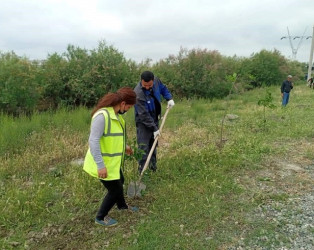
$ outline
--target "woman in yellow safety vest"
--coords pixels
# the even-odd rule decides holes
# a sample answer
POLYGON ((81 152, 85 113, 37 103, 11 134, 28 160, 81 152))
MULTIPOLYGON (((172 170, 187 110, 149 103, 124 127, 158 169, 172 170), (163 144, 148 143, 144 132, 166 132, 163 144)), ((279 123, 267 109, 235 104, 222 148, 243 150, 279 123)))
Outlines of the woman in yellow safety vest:
POLYGON ((136 102, 136 95, 132 88, 124 87, 119 89, 116 93, 109 93, 102 97, 92 112, 92 116, 91 129, 89 139, 89 148, 85 157, 84 165, 83 169, 92 176, 98 178, 108 191, 104 198, 96 216, 95 223, 105 226, 112 226, 118 223, 116 220, 109 217, 108 213, 116 203, 119 210, 128 209, 132 211, 138 211, 137 207, 129 207, 125 202, 123 190, 124 177, 121 168, 123 165, 125 153, 132 154, 132 149, 126 143, 125 122, 122 115, 132 107, 136 102))

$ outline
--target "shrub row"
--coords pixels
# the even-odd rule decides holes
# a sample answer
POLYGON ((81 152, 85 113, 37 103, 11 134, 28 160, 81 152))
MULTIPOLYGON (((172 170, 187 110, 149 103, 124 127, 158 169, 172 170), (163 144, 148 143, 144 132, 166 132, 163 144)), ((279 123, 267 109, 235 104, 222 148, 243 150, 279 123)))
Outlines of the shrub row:
POLYGON ((271 51, 263 50, 247 58, 237 57, 227 57, 222 55, 217 51, 210 51, 206 49, 195 49, 189 50, 181 48, 177 56, 172 55, 153 64, 149 60, 139 63, 126 59, 123 54, 113 47, 101 41, 96 49, 88 50, 69 45, 65 53, 48 55, 47 59, 42 61, 30 60, 25 57, 20 57, 13 52, 0 53, 0 112, 17 115, 24 113, 30 113, 36 110, 54 109, 61 106, 77 106, 81 105, 89 107, 93 106, 104 93, 116 90, 122 86, 134 87, 142 70, 151 70, 165 83, 175 96, 185 98, 221 98, 228 95, 232 84, 227 77, 236 73, 237 77, 237 86, 244 91, 258 86, 279 84, 289 73, 302 79, 304 64, 287 60, 277 50, 271 51))

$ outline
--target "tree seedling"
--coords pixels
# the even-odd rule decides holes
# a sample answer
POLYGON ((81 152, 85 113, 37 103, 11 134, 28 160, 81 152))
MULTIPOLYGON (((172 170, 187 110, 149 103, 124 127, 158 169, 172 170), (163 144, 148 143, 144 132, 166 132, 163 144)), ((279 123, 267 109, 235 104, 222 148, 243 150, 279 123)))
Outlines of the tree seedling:
POLYGON ((266 88, 266 93, 264 97, 264 98, 258 100, 258 104, 259 106, 263 106, 263 123, 264 129, 265 131, 266 121, 266 108, 274 109, 276 107, 273 103, 273 98, 271 92, 267 89, 266 88))

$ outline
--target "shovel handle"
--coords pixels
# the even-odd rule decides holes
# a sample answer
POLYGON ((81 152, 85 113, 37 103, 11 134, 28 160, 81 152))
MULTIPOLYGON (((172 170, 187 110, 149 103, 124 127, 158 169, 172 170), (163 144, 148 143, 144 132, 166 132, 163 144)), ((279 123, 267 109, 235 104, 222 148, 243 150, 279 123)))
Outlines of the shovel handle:
MULTIPOLYGON (((141 179, 145 170, 146 170, 149 164, 150 160, 155 148, 159 138, 159 135, 157 135, 152 146, 146 161, 144 166, 142 170, 140 176, 139 181, 139 183, 141 179)), ((162 119, 162 121, 161 125, 159 129, 160 133, 162 132, 162 129, 164 125, 166 118, 170 109, 168 106, 167 109, 162 119)))

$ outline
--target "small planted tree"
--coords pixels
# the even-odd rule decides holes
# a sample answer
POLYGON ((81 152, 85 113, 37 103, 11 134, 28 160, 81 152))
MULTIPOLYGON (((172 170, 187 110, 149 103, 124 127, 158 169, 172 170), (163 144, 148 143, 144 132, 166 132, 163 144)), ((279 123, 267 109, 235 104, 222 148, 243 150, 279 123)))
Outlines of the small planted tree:
POLYGON ((233 73, 233 75, 228 75, 227 74, 226 79, 231 85, 231 86, 229 90, 229 93, 227 97, 227 106, 224 113, 223 117, 221 121, 220 138, 219 142, 217 144, 218 148, 222 148, 226 139, 223 138, 223 132, 225 120, 226 118, 227 112, 229 105, 229 98, 233 90, 237 90, 236 85, 235 87, 235 83, 236 81, 238 76, 237 73, 233 73))
POLYGON ((267 88, 266 91, 264 98, 258 100, 258 104, 259 106, 263 106, 263 127, 265 131, 266 125, 266 108, 274 109, 276 107, 273 103, 273 98, 271 93, 267 88))
MULTIPOLYGON (((138 192, 140 187, 139 188, 140 183, 139 185, 135 180, 139 177, 138 166, 138 162, 142 157, 144 153, 144 151, 140 149, 139 148, 136 141, 136 138, 134 138, 130 143, 131 147, 133 151, 133 154, 129 155, 126 155, 126 160, 130 165, 130 169, 127 170, 129 171, 126 171, 128 179, 129 179, 128 183, 130 187, 130 185, 134 185, 134 194, 128 194, 129 197, 133 197, 134 198, 138 192)), ((130 188, 128 188, 127 192, 129 192, 130 188)))

